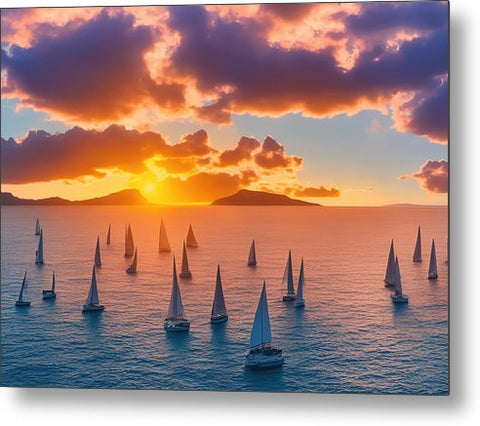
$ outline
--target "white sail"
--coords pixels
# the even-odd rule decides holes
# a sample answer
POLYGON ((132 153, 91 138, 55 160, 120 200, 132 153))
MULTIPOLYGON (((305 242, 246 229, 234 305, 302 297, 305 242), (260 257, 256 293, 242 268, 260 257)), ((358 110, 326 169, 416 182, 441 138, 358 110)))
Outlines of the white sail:
POLYGON ((250 343, 251 348, 266 344, 271 343, 271 331, 267 299, 266 288, 266 284, 264 280, 262 291, 257 308, 251 334, 250 343))
POLYGON ((248 259, 248 266, 254 266, 257 264, 256 257, 255 240, 253 240, 251 244, 248 259))
POLYGON ((223 292, 220 271, 220 266, 218 265, 217 267, 216 282, 214 298, 211 315, 226 315, 226 309, 223 292))
POLYGON ((44 263, 43 252, 43 230, 41 230, 40 233, 40 237, 37 250, 35 254, 35 263, 39 264, 43 264, 44 263))
POLYGON ((303 304, 304 302, 303 290, 304 284, 304 262, 302 257, 300 271, 297 289, 297 299, 296 304, 299 305, 303 304))
POLYGON ((167 319, 184 319, 184 311, 177 275, 175 257, 173 260, 173 274, 172 287, 171 294, 167 319))
POLYGON ((197 241, 193 232, 192 226, 190 225, 188 230, 187 237, 187 246, 195 248, 199 246, 198 245, 197 241))
POLYGON ((436 252, 434 239, 432 239, 429 268, 428 277, 429 278, 433 279, 438 278, 436 252))
POLYGON ((18 301, 22 302, 23 300, 27 285, 27 271, 25 270, 24 276, 18 299, 18 301))
POLYGON ((95 264, 93 267, 91 283, 90 289, 88 294, 87 299, 85 304, 88 306, 99 303, 99 299, 97 286, 96 273, 96 269, 95 264))
POLYGON ((136 271, 137 267, 137 248, 135 248, 135 250, 134 255, 132 263, 129 268, 132 271, 136 271))
POLYGON ((54 293, 55 291, 56 278, 55 277, 55 271, 53 271, 52 282, 52 287, 51 292, 54 293))
POLYGON ((40 235, 41 231, 39 220, 38 216, 36 219, 35 228, 35 235, 40 235))
POLYGON ((413 257, 413 261, 416 262, 420 262, 422 261, 421 242, 421 230, 419 225, 418 228, 416 243, 414 252, 413 257))
POLYGON ((291 254, 291 250, 289 250, 289 253, 287 261, 285 268, 284 275, 282 281, 282 285, 284 285, 286 280, 287 291, 287 295, 295 296, 295 292, 294 287, 293 272, 291 254))
POLYGON ((384 281, 388 284, 393 284, 395 279, 395 258, 394 247, 393 238, 391 242, 387 263, 387 266, 384 281))
POLYGON ((162 218, 161 222, 159 240, 159 252, 169 252, 172 250, 171 249, 163 219, 162 218))
POLYGON ((402 285, 400 271, 398 259, 398 257, 396 257, 395 266, 395 283, 394 281, 395 289, 395 295, 402 295, 402 285))
POLYGON ((129 224, 127 230, 126 228, 125 245, 125 256, 128 257, 132 256, 134 253, 134 243, 132 231, 130 226, 129 224))
POLYGON ((111 225, 110 223, 108 229, 107 233, 106 244, 109 245, 110 245, 111 235, 111 225))
POLYGON ((181 269, 181 276, 184 276, 191 275, 189 268, 187 253, 185 244, 185 240, 183 243, 182 268, 181 269))
POLYGON ((96 248, 95 253, 94 262, 97 267, 101 266, 102 263, 101 260, 100 248, 99 237, 97 236, 96 248))

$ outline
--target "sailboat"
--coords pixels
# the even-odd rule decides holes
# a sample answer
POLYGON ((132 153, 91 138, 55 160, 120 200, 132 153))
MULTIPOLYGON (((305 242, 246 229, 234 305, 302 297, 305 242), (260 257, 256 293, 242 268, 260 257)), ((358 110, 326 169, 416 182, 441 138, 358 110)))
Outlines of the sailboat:
POLYGON ((106 244, 109 245, 110 245, 111 237, 111 225, 110 223, 108 229, 107 233, 106 244))
POLYGON ((178 332, 179 331, 188 331, 190 327, 190 323, 185 317, 185 315, 182 300, 179 286, 177 276, 175 258, 173 260, 173 275, 171 295, 170 299, 169 308, 167 316, 164 321, 164 328, 167 332, 172 331, 178 332))
POLYGON ((167 236, 166 229, 162 218, 161 222, 159 240, 159 252, 170 252, 171 250, 170 244, 167 236))
POLYGON ((287 291, 286 295, 283 296, 283 301, 294 301, 296 298, 294 287, 292 264, 291 254, 291 250, 289 250, 289 253, 285 269, 284 275, 282 281, 282 286, 286 279, 287 283, 287 291))
POLYGON ((39 220, 38 216, 36 219, 35 226, 35 235, 40 235, 41 231, 39 220))
POLYGON ((413 257, 413 262, 420 262, 422 261, 421 244, 421 230, 419 225, 418 228, 416 243, 414 252, 413 257))
POLYGON ((297 292, 296 307, 303 307, 305 304, 304 295, 303 297, 304 277, 304 263, 303 258, 302 256, 300 271, 297 289, 297 292))
POLYGON ((25 270, 24 278, 23 279, 21 288, 18 299, 15 304, 15 306, 20 307, 29 307, 31 303, 30 301, 25 301, 24 299, 25 293, 27 286, 27 271, 25 270))
POLYGON ((277 367, 283 365, 284 361, 282 350, 272 346, 271 341, 271 331, 266 290, 266 284, 264 280, 261 294, 256 311, 250 339, 250 348, 246 356, 246 361, 245 366, 254 369, 263 369, 277 367))
POLYGON ((402 286, 398 257, 396 257, 395 266, 395 290, 393 294, 391 296, 392 301, 395 303, 408 303, 408 296, 403 294, 402 290, 402 286))
POLYGON ((248 259, 248 266, 256 266, 257 262, 256 259, 256 255, 255 240, 252 240, 252 242, 250 248, 248 259))
POLYGON ((394 287, 395 275, 395 262, 394 245, 393 238, 391 242, 387 263, 387 266, 385 275, 384 282, 385 287, 392 288, 394 287))
POLYGON ((129 257, 133 256, 134 252, 134 243, 132 231, 130 225, 126 228, 125 237, 125 257, 129 257))
POLYGON ((137 248, 135 248, 135 250, 132 263, 131 264, 126 270, 127 273, 132 274, 136 273, 137 267, 137 248))
POLYGON ((434 239, 432 239, 429 268, 428 275, 428 279, 437 279, 438 277, 437 267, 436 252, 434 239))
POLYGON ((55 287, 56 282, 55 275, 55 271, 53 271, 52 282, 52 286, 50 290, 44 290, 42 291, 43 297, 43 299, 49 299, 56 298, 55 287))
POLYGON ((228 315, 226 309, 223 292, 220 271, 220 265, 217 265, 216 282, 214 298, 211 314, 211 323, 219 323, 224 322, 228 320, 228 315))
POLYGON ((40 236, 39 240, 38 247, 35 253, 35 263, 38 264, 44 264, 43 251, 43 228, 40 232, 40 236))
POLYGON ((104 311, 104 305, 100 304, 98 293, 97 285, 96 272, 96 268, 94 264, 93 267, 90 289, 85 303, 82 312, 104 311))
POLYGON ((180 276, 180 278, 185 279, 190 279, 192 278, 192 274, 189 268, 187 253, 185 244, 184 240, 183 245, 182 265, 180 276))
POLYGON ((101 260, 100 247, 99 238, 97 235, 97 238, 95 254, 94 260, 95 266, 100 267, 102 264, 101 260))
POLYGON ((196 239, 191 225, 189 225, 189 227, 187 235, 187 247, 196 248, 198 247, 198 244, 196 239))

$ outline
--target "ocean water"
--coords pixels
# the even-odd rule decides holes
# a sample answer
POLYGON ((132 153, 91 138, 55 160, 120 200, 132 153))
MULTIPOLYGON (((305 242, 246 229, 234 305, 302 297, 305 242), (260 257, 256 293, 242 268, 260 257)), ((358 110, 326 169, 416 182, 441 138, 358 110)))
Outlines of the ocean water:
POLYGON ((448 224, 446 208, 416 208, 207 207, 3 207, 1 211, 1 296, 2 384, 8 386, 170 389, 193 390, 447 394, 448 390, 448 284, 447 245, 448 224), (185 311, 192 325, 189 334, 166 334, 162 323, 167 312, 172 278, 172 254, 158 253, 159 219, 164 218, 173 252, 181 257, 181 244, 191 222, 200 247, 188 251, 193 280, 180 282, 185 311), (253 320, 263 280, 266 280, 273 342, 284 350, 285 364, 280 370, 250 371, 243 368, 253 320), (288 249, 292 249, 295 282, 303 255, 305 262, 305 309, 282 302, 281 282, 288 249), (393 236, 399 259, 404 291, 410 298, 409 305, 393 306, 383 280, 390 241, 393 236), (100 299, 106 307, 103 313, 81 314, 89 287, 97 234, 101 241, 102 266, 97 273, 100 299), (224 293, 230 318, 226 324, 209 324, 217 262, 221 265, 224 293), (138 273, 134 276, 124 273, 129 261, 124 258, 124 228, 130 222, 138 249, 138 273), (33 234, 37 215, 44 230, 45 266, 34 265, 34 254, 39 238, 33 234), (432 281, 426 279, 431 238, 435 238, 440 279, 432 281), (25 268, 30 279, 26 299, 32 301, 30 309, 14 307, 25 268), (417 224, 422 225, 423 263, 412 263, 417 224), (57 276, 57 300, 42 301, 41 289, 50 287, 53 268, 57 276), (256 239, 258 267, 249 269, 246 264, 251 239, 256 239), (105 246, 107 224, 112 223, 112 244, 105 246))

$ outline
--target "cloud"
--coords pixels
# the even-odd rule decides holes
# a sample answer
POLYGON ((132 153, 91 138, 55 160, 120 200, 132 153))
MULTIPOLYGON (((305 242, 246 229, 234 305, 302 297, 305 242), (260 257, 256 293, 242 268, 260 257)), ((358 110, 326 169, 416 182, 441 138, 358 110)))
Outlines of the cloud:
POLYGON ((217 198, 232 194, 237 191, 242 187, 242 177, 238 175, 226 173, 212 173, 202 172, 191 176, 183 180, 175 177, 168 177, 158 184, 157 192, 160 198, 167 200, 171 203, 195 203, 210 202, 217 198))
POLYGON ((340 190, 336 188, 332 187, 330 190, 325 188, 323 185, 319 187, 301 187, 294 189, 294 195, 298 197, 327 197, 336 198, 340 196, 340 190))
POLYGON ((269 136, 264 139, 260 152, 254 155, 254 159, 256 164, 264 169, 269 169, 269 170, 282 168, 291 171, 295 168, 301 166, 303 161, 300 157, 287 155, 286 152, 285 147, 269 136))
POLYGON ((205 130, 202 129, 194 133, 182 136, 182 142, 169 146, 162 152, 170 157, 179 157, 202 156, 217 152, 217 151, 210 146, 208 135, 205 130))
MULTIPOLYGON (((306 115, 324 117, 342 113, 352 114, 366 108, 373 108, 383 111, 398 93, 410 93, 419 97, 437 84, 439 76, 446 76, 448 72, 448 7, 447 3, 408 4, 408 14, 403 5, 381 3, 382 13, 387 15, 401 12, 406 18, 417 14, 421 14, 405 26, 428 32, 415 36, 403 36, 391 45, 382 38, 374 45, 357 52, 358 58, 351 69, 346 70, 339 66, 332 47, 311 51, 293 46, 287 49, 277 44, 271 44, 265 37, 265 27, 255 19, 229 20, 209 15, 206 10, 198 6, 170 8, 170 27, 181 35, 181 41, 171 56, 171 73, 194 79, 197 90, 206 94, 215 94, 217 102, 199 108, 203 118, 213 117, 213 122, 229 122, 228 113, 249 113, 274 116, 300 111, 306 115), (435 14, 434 18, 429 18, 430 13, 435 14)), ((423 111, 418 106, 405 103, 402 107, 409 110, 412 125, 403 129, 431 138, 436 141, 440 132, 423 119, 415 117, 423 111)), ((349 33, 348 25, 344 28, 345 39, 355 42, 355 33, 365 33, 367 25, 361 21, 361 15, 372 13, 368 7, 361 10, 360 15, 351 25, 355 32, 349 33)), ((391 21, 390 26, 394 28, 401 25, 401 20, 391 21)), ((377 26, 367 36, 384 29, 377 26)), ((443 122, 437 125, 446 130, 448 122, 443 122)), ((372 19, 365 15, 367 23, 372 19)), ((437 102, 437 98, 433 97, 430 101, 437 102)), ((363 40, 369 37, 362 35, 363 40)))
POLYGON ((403 180, 410 178, 416 179, 424 189, 434 193, 448 193, 448 178, 449 174, 448 169, 448 161, 444 160, 429 160, 421 166, 419 171, 413 174, 404 175, 399 178, 403 180))
POLYGON ((260 148, 261 144, 256 138, 243 136, 237 143, 236 147, 233 149, 228 149, 222 152, 219 157, 218 166, 223 167, 235 165, 238 165, 240 162, 250 160, 252 157, 252 152, 260 148))
POLYGON ((273 19, 277 18, 283 21, 290 22, 297 22, 301 20, 307 16, 317 5, 310 3, 303 3, 298 4, 264 4, 260 5, 260 11, 265 13, 266 15, 270 15, 273 19))
POLYGON ((28 47, 11 46, 8 51, 2 48, 2 72, 7 72, 2 88, 2 95, 9 97, 19 97, 23 104, 57 114, 69 120, 92 121, 114 120, 129 115, 144 104, 149 103, 165 109, 176 111, 184 106, 184 87, 181 83, 162 81, 154 81, 150 76, 144 57, 147 51, 151 50, 158 36, 151 27, 143 25, 135 26, 135 17, 118 10, 111 15, 105 11, 87 21, 72 21, 61 27, 48 27, 48 31, 39 31, 34 43, 28 47))

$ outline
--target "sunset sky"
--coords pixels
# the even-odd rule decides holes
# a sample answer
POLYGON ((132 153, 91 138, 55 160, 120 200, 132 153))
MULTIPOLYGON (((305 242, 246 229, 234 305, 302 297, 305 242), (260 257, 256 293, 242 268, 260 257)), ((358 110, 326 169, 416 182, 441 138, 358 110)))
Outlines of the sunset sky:
POLYGON ((2 190, 24 198, 62 197, 74 200, 101 196, 126 188, 138 188, 151 202, 173 204, 207 203, 245 188, 275 192, 326 205, 380 205, 394 203, 447 204, 448 180, 448 6, 446 2, 327 4, 36 9, 2 9, 1 152, 2 190))

